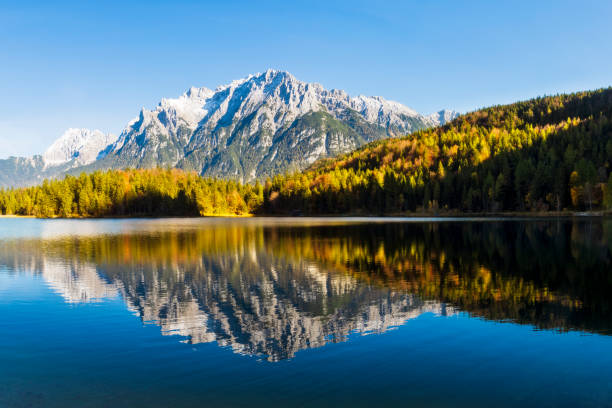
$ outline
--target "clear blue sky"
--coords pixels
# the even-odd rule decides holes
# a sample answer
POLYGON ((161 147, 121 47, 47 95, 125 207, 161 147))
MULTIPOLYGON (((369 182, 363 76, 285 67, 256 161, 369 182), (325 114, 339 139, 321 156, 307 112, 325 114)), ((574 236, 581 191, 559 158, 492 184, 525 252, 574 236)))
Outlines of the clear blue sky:
POLYGON ((192 85, 212 87, 270 68, 287 70, 300 79, 356 94, 377 95, 403 103, 426 114, 446 107, 464 112, 492 104, 505 103, 545 94, 604 87, 612 84, 612 1, 500 1, 418 0, 389 2, 361 1, 280 1, 154 2, 52 2, 0 1, 0 157, 40 153, 68 127, 96 128, 116 133, 143 107, 153 108, 161 97, 176 97, 192 85))

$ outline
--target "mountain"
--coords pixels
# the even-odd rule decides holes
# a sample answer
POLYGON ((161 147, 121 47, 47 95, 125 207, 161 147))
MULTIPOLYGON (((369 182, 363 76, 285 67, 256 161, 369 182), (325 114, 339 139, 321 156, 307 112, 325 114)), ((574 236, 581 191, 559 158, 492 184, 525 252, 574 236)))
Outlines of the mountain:
POLYGON ((396 102, 388 101, 380 97, 351 97, 343 91, 324 89, 321 85, 302 82, 287 72, 269 70, 222 86, 213 91, 206 88, 191 88, 177 99, 163 99, 154 110, 142 109, 138 117, 131 121, 113 145, 109 147, 105 158, 93 164, 94 168, 171 166, 195 171, 201 174, 246 182, 285 172, 304 169, 320 158, 348 152, 370 141, 409 133, 416 130, 438 125, 456 116, 456 113, 443 111, 429 116, 424 116, 396 102))
MULTIPOLYGON (((44 167, 44 163, 41 155, 37 155, 30 158, 16 157, 10 157, 6 159, 0 159, 0 188, 7 187, 30 185, 36 184, 40 182, 45 178, 44 167)), ((56 175, 52 174, 51 177, 56 175)))
POLYGON ((71 169, 91 164, 103 155, 102 150, 117 140, 116 135, 106 134, 98 130, 80 129, 70 128, 59 138, 41 155, 36 155, 30 158, 12 157, 0 161, 0 187, 29 185, 38 183, 47 178, 52 178, 67 172, 71 169))
POLYGON ((427 118, 431 120, 433 122, 439 125, 441 125, 446 124, 446 123, 451 121, 459 116, 459 113, 453 110, 441 110, 441 111, 428 115, 427 118))
POLYGON ((302 82, 287 72, 270 70, 229 83, 214 90, 206 88, 192 88, 177 98, 163 99, 154 110, 142 109, 137 117, 128 123, 118 138, 95 131, 69 129, 43 156, 29 159, 15 158, 0 160, 0 186, 34 184, 42 178, 97 169, 122 168, 177 167, 204 175, 249 182, 289 171, 303 170, 319 159, 349 152, 371 141, 402 135, 418 130, 443 124, 457 116, 455 111, 441 111, 428 116, 422 115, 403 105, 380 97, 352 96, 341 90, 327 90, 318 84, 302 82))
POLYGON ((98 159, 102 150, 117 140, 117 136, 110 134, 105 134, 98 130, 78 129, 70 128, 46 150, 42 156, 45 166, 50 167, 70 163, 74 166, 88 165, 98 159))

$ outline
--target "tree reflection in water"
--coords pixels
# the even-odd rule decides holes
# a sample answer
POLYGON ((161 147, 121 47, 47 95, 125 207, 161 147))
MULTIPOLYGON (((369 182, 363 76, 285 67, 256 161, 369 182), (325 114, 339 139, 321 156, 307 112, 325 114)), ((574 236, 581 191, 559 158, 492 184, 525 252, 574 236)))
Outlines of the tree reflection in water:
POLYGON ((215 341, 240 353, 265 356, 270 362, 290 358, 299 350, 345 340, 350 333, 380 333, 428 311, 446 316, 460 310, 482 318, 532 325, 540 329, 577 330, 610 334, 612 221, 568 221, 516 221, 391 223, 333 223, 269 225, 253 222, 212 223, 196 228, 179 228, 32 239, 3 240, 0 244, 0 263, 14 272, 40 273, 67 302, 89 302, 120 295, 141 320, 160 325, 164 334, 178 334, 191 343, 215 341))

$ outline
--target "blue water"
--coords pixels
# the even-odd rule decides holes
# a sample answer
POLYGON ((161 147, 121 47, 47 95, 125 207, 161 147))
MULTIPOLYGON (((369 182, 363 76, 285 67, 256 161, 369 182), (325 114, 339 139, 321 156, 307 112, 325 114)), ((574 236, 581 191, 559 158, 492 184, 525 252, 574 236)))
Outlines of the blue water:
POLYGON ((0 228, 0 407, 79 407, 314 406, 612 406, 612 315, 604 294, 611 286, 609 222, 496 221, 446 222, 432 229, 430 222, 375 225, 368 222, 321 221, 195 220, 50 221, 3 219, 0 228), (561 247, 570 250, 534 259, 528 252, 535 238, 550 252, 561 247), (597 286, 589 286, 577 273, 589 274, 597 286), (581 271, 582 255, 590 262, 581 271), (560 268, 566 268, 567 277, 559 278, 560 268), (513 250, 504 252, 504 242, 513 250), (473 251, 489 252, 479 257, 473 251))

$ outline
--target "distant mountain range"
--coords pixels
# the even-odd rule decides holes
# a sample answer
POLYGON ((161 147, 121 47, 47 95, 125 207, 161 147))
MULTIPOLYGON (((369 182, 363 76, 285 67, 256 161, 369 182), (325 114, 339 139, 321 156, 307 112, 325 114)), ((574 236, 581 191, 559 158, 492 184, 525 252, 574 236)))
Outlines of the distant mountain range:
POLYGON ((118 137, 98 130, 69 129, 42 154, 29 158, 11 157, 0 161, 0 186, 14 186, 35 184, 46 178, 96 169, 119 168, 174 167, 195 171, 203 175, 248 182, 286 172, 303 170, 319 159, 345 153, 371 141, 405 134, 418 130, 443 124, 457 116, 457 112, 444 110, 430 115, 422 115, 401 104, 378 97, 350 96, 342 90, 326 90, 320 84, 302 82, 287 72, 268 70, 211 90, 206 88, 192 88, 176 99, 163 99, 154 110, 142 109, 138 116, 129 123, 118 137))

